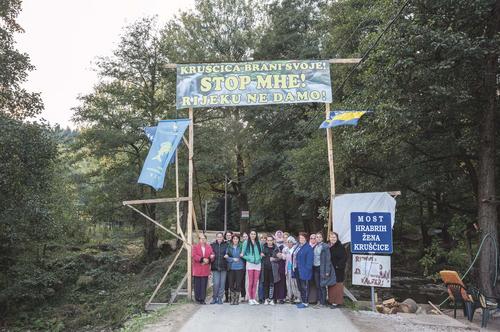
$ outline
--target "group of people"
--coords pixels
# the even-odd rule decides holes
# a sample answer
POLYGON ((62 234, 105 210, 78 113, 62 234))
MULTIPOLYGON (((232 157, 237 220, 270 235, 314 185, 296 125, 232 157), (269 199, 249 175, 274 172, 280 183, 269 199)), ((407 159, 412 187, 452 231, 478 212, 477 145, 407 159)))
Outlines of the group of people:
POLYGON ((300 232, 297 239, 285 232, 277 231, 274 235, 268 234, 259 238, 257 232, 252 230, 249 234, 243 233, 241 236, 233 232, 217 233, 215 242, 208 244, 205 234, 199 234, 199 241, 192 249, 195 300, 200 304, 205 304, 208 281, 208 277, 212 274, 213 284, 213 296, 210 304, 223 304, 223 299, 233 305, 238 305, 241 297, 251 305, 263 304, 268 305, 283 304, 287 302, 296 304, 297 308, 305 308, 309 306, 311 289, 314 284, 317 291, 317 307, 328 306, 334 309, 343 305, 344 291, 343 285, 347 255, 337 233, 331 232, 328 236, 328 241, 324 241, 321 232, 310 234, 300 232))

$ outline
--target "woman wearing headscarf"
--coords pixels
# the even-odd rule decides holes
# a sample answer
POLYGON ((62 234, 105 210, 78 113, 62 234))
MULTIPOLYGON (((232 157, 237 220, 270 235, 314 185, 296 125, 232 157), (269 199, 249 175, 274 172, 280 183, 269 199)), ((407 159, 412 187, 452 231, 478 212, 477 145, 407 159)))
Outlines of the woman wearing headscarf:
POLYGON ((286 296, 286 257, 283 253, 285 246, 282 241, 280 244, 276 244, 271 260, 272 264, 274 284, 274 300, 278 303, 283 304, 285 300, 286 296))
POLYGON ((338 233, 332 231, 329 235, 329 241, 331 261, 335 271, 336 279, 336 284, 328 287, 328 299, 332 309, 336 308, 343 305, 344 301, 344 288, 343 284, 345 277, 345 269, 347 258, 347 254, 344 247, 339 239, 338 233))
POLYGON ((275 232, 274 240, 275 238, 275 244, 278 246, 283 246, 285 242, 284 235, 284 233, 280 230, 279 230, 275 232))
POLYGON ((295 302, 296 303, 300 303, 300 293, 298 288, 297 281, 293 273, 292 260, 292 255, 294 251, 297 246, 297 242, 293 236, 288 236, 287 240, 287 244, 282 251, 285 257, 285 270, 287 293, 287 298, 291 303, 295 302))

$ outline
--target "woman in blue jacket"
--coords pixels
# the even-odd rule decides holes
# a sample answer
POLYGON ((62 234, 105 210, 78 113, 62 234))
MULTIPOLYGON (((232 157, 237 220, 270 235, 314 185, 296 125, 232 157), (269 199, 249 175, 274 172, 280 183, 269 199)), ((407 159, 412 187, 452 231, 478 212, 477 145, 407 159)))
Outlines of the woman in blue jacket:
POLYGON ((301 296, 301 303, 297 304, 297 308, 305 308, 308 306, 309 286, 309 282, 313 276, 313 265, 314 253, 313 248, 309 245, 307 236, 308 237, 307 233, 301 232, 299 235, 299 243, 292 256, 294 272, 298 282, 299 289, 301 296))
POLYGON ((228 275, 228 284, 230 292, 230 299, 231 305, 238 305, 240 296, 242 280, 243 280, 242 276, 244 272, 243 258, 239 256, 242 252, 242 247, 239 236, 234 233, 231 238, 230 244, 228 245, 227 250, 225 257, 228 263, 229 268, 228 275))

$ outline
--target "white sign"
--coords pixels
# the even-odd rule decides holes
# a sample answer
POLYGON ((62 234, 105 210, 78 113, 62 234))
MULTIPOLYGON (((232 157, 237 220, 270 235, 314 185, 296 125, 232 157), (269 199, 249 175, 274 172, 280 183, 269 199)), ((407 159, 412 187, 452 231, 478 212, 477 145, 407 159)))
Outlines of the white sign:
POLYGON ((336 195, 334 201, 334 217, 332 222, 334 222, 333 229, 335 231, 339 234, 339 239, 343 244, 351 242, 351 212, 364 212, 368 213, 373 212, 385 212, 391 214, 391 227, 394 227, 395 219, 396 200, 386 192, 375 192, 373 193, 360 193, 336 195))
POLYGON ((241 218, 249 218, 249 211, 241 211, 241 218))
POLYGON ((391 256, 371 255, 358 255, 354 254, 352 257, 352 284, 355 285, 379 287, 391 287, 391 256))

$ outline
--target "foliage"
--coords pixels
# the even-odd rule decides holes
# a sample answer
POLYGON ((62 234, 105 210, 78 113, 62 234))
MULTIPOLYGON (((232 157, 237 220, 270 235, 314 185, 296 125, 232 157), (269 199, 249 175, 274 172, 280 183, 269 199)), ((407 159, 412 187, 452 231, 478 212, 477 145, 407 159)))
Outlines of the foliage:
POLYGON ((30 64, 28 55, 24 53, 20 53, 15 47, 14 34, 24 32, 15 20, 21 9, 21 0, 5 0, 0 3, 0 51, 0 69, 0 104, 0 114, 19 119, 23 119, 29 117, 39 114, 43 108, 43 104, 39 93, 32 93, 27 91, 22 87, 22 83, 26 81, 28 72, 35 68, 30 64))

